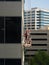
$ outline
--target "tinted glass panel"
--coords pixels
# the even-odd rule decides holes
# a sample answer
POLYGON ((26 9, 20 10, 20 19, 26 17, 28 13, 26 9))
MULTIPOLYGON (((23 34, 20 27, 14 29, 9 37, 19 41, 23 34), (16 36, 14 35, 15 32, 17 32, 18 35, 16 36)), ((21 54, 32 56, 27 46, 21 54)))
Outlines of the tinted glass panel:
POLYGON ((7 1, 22 1, 20 0, 4 0, 7 1))
POLYGON ((1 1, 22 1, 20 0, 0 0, 1 1))
POLYGON ((4 41, 4 17, 0 17, 0 43, 3 43, 4 41))
POLYGON ((6 59, 5 61, 5 65, 21 65, 21 59, 6 59))
POLYGON ((47 44, 42 44, 38 43, 40 44, 32 44, 32 46, 47 46, 47 44))
POLYGON ((31 35, 47 35, 47 33, 31 33, 31 35))
POLYGON ((0 59, 0 65, 4 65, 4 59, 0 59))
POLYGON ((42 39, 38 38, 40 39, 31 39, 34 40, 38 41, 36 40, 41 41, 42 40, 43 41, 47 41, 47 39, 46 38, 42 39))
POLYGON ((5 0, 0 0, 0 1, 4 1, 5 0))
POLYGON ((5 32, 6 36, 6 42, 9 43, 21 43, 21 17, 7 17, 5 18, 6 22, 6 34, 5 32))
MULTIPOLYGON (((39 51, 39 49, 28 49, 25 51, 39 51)), ((40 49, 40 51, 47 51, 47 49, 40 49)))

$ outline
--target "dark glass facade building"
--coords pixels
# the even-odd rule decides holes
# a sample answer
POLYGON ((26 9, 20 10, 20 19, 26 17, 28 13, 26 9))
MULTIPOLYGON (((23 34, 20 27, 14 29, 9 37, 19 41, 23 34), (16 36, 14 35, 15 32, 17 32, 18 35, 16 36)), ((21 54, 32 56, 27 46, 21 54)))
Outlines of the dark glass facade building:
POLYGON ((22 17, 22 0, 0 0, 0 65, 21 65, 21 23, 22 19, 21 21, 22 17))

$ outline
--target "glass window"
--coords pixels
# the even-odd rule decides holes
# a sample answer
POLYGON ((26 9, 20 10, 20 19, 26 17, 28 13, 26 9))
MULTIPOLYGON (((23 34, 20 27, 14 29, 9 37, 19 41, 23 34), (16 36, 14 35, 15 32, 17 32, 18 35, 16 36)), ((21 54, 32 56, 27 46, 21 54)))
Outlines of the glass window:
POLYGON ((3 43, 4 41, 4 17, 0 17, 0 43, 3 43))
POLYGON ((1 1, 22 1, 20 0, 0 0, 1 1))
POLYGON ((4 0, 7 1, 22 1, 20 0, 4 0))
POLYGON ((4 65, 4 59, 0 59, 0 65, 4 65))
POLYGON ((0 1, 4 1, 5 0, 0 0, 0 1))
POLYGON ((5 59, 5 65, 21 65, 21 59, 5 59))
POLYGON ((22 1, 20 0, 4 0, 7 1, 22 1))
POLYGON ((6 26, 5 30, 7 31, 5 31, 6 39, 5 38, 6 41, 4 42, 9 43, 21 43, 21 17, 7 17, 5 18, 6 22, 5 20, 6 24, 5 22, 6 26))

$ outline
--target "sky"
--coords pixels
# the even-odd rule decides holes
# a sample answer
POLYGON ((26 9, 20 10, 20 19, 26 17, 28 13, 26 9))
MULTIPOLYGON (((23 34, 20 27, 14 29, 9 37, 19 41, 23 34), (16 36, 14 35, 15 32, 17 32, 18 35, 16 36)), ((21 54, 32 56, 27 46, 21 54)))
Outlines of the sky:
POLYGON ((25 10, 29 10, 34 7, 36 7, 44 9, 49 9, 49 0, 25 0, 24 8, 25 10))

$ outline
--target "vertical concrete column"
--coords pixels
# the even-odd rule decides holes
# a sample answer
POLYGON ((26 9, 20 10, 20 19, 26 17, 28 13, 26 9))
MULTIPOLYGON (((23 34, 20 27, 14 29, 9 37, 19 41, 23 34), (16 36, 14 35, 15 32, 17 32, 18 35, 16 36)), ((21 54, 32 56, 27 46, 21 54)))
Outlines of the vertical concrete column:
MULTIPOLYGON (((24 28, 24 0, 22 0, 22 26, 21 30, 22 28, 21 33, 22 31, 21 38, 21 42, 23 45, 23 40, 24 28)), ((24 65, 24 47, 22 45, 22 65, 24 65)))
POLYGON ((37 19, 36 15, 37 13, 36 8, 35 11, 35 30, 37 30, 37 19))

